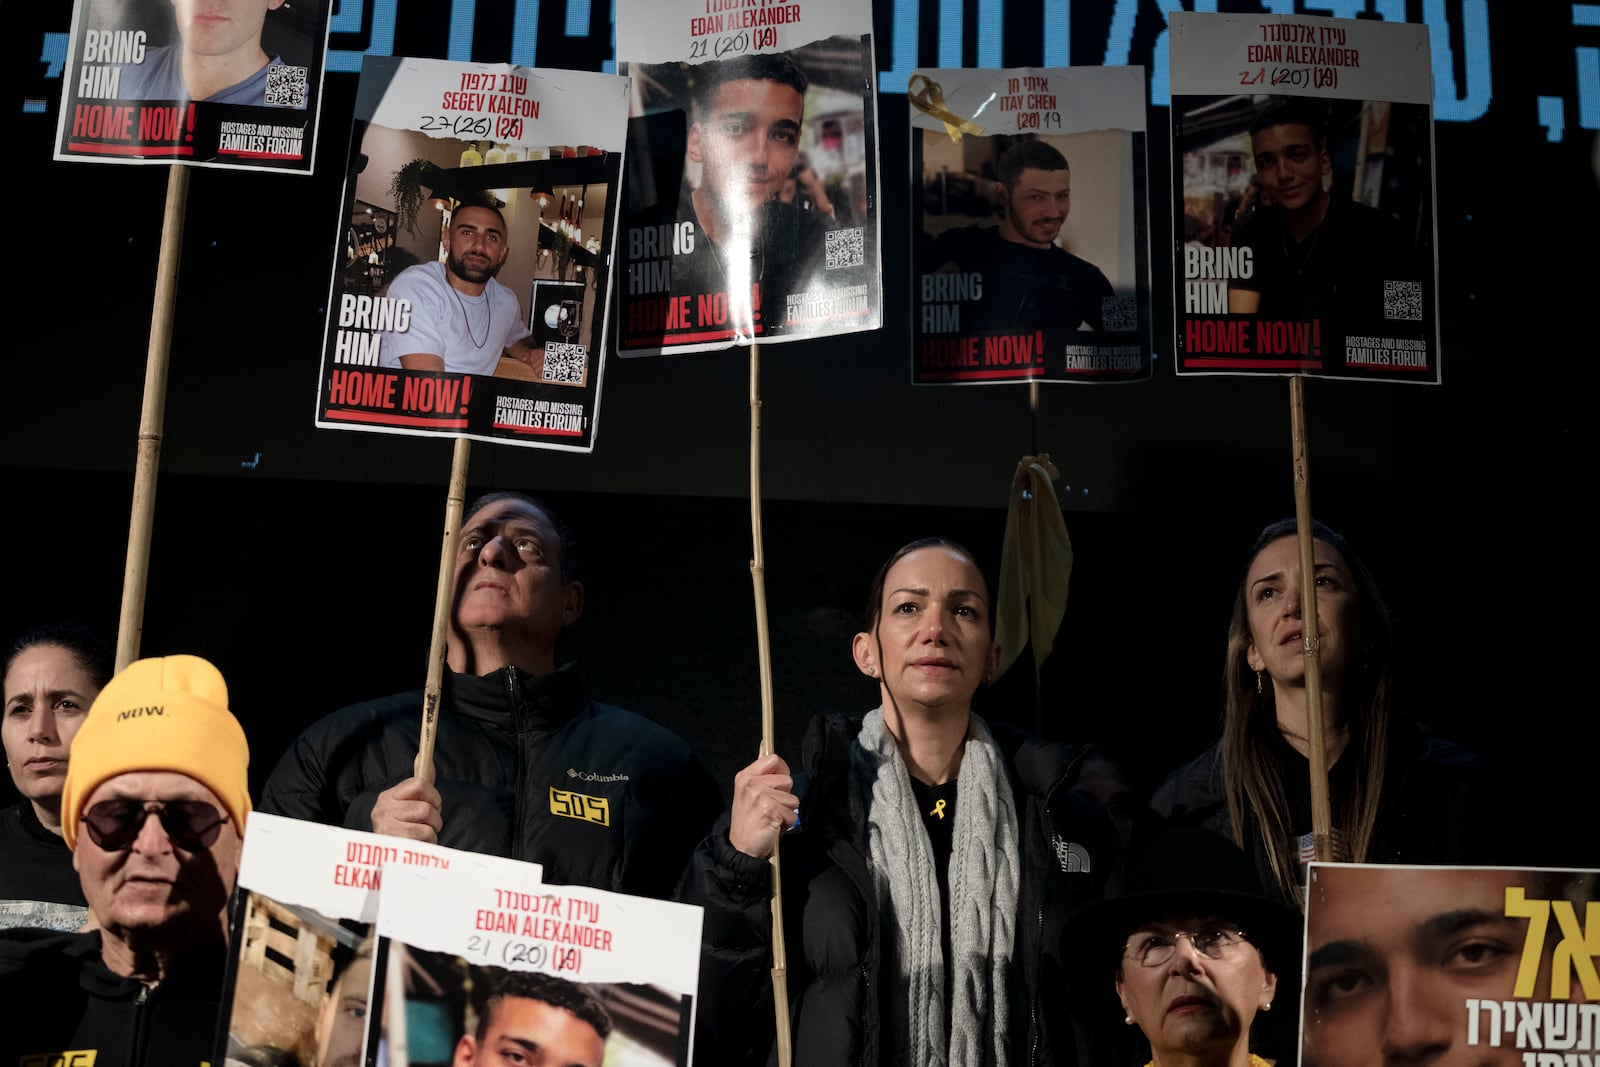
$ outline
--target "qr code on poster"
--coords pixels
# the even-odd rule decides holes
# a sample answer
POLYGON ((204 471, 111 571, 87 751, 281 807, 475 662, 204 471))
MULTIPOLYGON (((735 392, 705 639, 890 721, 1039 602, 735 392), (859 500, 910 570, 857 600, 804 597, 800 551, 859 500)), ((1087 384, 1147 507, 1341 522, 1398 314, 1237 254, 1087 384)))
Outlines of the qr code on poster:
POLYGON ((1101 314, 1104 330, 1109 331, 1132 331, 1138 329, 1136 302, 1133 297, 1125 296, 1101 297, 1101 314))
POLYGON ((862 266, 864 262, 864 232, 862 228, 857 227, 826 232, 825 259, 825 269, 830 270, 862 266))
POLYGON ((1422 306, 1422 283, 1411 281, 1395 281, 1385 280, 1384 285, 1384 316, 1385 320, 1421 321, 1423 317, 1422 306))
POLYGON ((270 106, 304 109, 307 105, 307 67, 278 64, 268 68, 263 102, 270 106))
POLYGON ((587 354, 586 346, 560 342, 546 343, 542 376, 542 380, 558 384, 583 385, 587 354))

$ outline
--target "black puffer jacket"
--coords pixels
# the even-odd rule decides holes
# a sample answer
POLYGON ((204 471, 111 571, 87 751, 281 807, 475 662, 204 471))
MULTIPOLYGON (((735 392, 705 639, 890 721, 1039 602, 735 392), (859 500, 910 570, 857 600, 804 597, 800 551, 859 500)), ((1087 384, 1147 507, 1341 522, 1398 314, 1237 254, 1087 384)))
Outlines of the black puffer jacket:
MULTIPOLYGON (((861 727, 861 716, 834 715, 813 719, 803 748, 804 773, 795 775, 801 798, 800 829, 781 838, 788 997, 796 1067, 877 1067, 888 1062, 890 1043, 879 1031, 882 998, 899 995, 883 957, 883 940, 868 869, 865 818, 848 780, 849 752, 861 727)), ((991 730, 1009 764, 1021 840, 1021 872, 1012 974, 1010 1065, 1099 1063, 1100 1037, 1070 1001, 1060 957, 1059 927, 1066 916, 1101 896, 1118 850, 1115 831, 1100 806, 1063 785, 1078 750, 992 724, 991 730)), ((696 852, 682 898, 706 906, 695 1060, 722 1065, 766 1063, 774 1048, 770 921, 770 864, 739 853, 728 841, 726 816, 696 852)))
MULTIPOLYGON (((724 806, 721 792, 689 745, 670 731, 633 713, 583 698, 576 669, 571 666, 542 677, 511 667, 480 677, 446 672, 434 750, 435 784, 442 798, 443 846, 542 863, 545 881, 665 898, 673 891, 694 848, 724 806)), ((259 808, 278 815, 371 831, 371 810, 378 794, 413 774, 423 697, 419 690, 349 707, 317 721, 290 746, 266 783, 259 808)))

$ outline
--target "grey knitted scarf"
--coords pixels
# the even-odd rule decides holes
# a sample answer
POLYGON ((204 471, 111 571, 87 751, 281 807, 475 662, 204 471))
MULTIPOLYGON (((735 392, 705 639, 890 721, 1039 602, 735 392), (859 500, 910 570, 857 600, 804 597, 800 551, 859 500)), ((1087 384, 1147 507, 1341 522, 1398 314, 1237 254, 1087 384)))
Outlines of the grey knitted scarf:
POLYGON ((1005 1040, 1008 1021, 1007 984, 1018 898, 1019 865, 1017 816, 1001 754, 982 718, 972 715, 957 781, 957 799, 948 882, 954 979, 950 986, 953 1003, 946 1008, 939 891, 931 845, 921 823, 908 772, 879 707, 867 715, 852 755, 852 780, 868 812, 868 849, 884 940, 884 959, 893 960, 902 993, 884 1001, 897 1016, 884 1020, 895 1063, 918 1067, 1007 1066, 1005 1040), (945 1039, 945 1019, 949 1020, 948 1044, 945 1039))

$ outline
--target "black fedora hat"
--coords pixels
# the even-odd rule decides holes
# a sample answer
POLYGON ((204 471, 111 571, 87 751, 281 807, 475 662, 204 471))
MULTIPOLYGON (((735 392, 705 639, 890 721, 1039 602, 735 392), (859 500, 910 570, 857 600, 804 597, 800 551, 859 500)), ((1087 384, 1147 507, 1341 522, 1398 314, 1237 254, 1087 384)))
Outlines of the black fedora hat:
POLYGON ((1118 887, 1110 895, 1070 916, 1062 927, 1061 957, 1069 962, 1072 984, 1078 995, 1097 999, 1113 993, 1113 978, 1129 935, 1141 923, 1173 913, 1220 917, 1238 925, 1274 973, 1297 983, 1299 977, 1303 924, 1301 912, 1265 894, 1251 859, 1230 839, 1200 826, 1167 824, 1154 827, 1142 842, 1135 842, 1125 856, 1118 887))

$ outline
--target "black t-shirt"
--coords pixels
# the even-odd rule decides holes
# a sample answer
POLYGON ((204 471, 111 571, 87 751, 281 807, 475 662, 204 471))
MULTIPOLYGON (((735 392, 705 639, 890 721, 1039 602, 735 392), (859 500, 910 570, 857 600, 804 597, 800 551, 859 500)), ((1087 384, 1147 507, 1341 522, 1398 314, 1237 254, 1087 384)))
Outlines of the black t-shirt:
MULTIPOLYGON (((1296 875, 1301 884, 1305 882, 1308 864, 1315 858, 1312 816, 1309 760, 1285 740, 1280 732, 1275 735, 1273 743, 1276 758, 1283 774, 1283 782, 1294 839, 1289 845, 1300 856, 1296 875)), ((1328 791, 1332 808, 1332 798, 1348 796, 1354 787, 1354 771, 1360 754, 1348 752, 1328 770, 1328 791)), ((1336 825, 1332 830, 1335 860, 1345 860, 1349 858, 1344 852, 1343 832, 1336 825)), ((1336 809, 1332 817, 1337 819, 1336 809)))
MULTIPOLYGON (((731 322, 719 323, 704 319, 701 298, 726 299, 726 295, 748 283, 756 287, 759 304, 755 309, 764 335, 780 334, 786 330, 788 297, 817 284, 833 284, 822 277, 829 220, 815 212, 801 210, 793 204, 772 200, 762 205, 748 233, 727 245, 718 245, 708 237, 695 211, 691 193, 685 188, 675 214, 669 217, 659 208, 638 212, 628 218, 629 230, 649 230, 667 222, 693 226, 692 247, 666 257, 667 275, 650 275, 658 281, 664 277, 670 285, 658 295, 690 298, 689 311, 694 327, 708 329, 731 322)), ((672 343, 676 330, 665 331, 663 337, 651 337, 649 330, 627 330, 630 341, 672 343)))
POLYGON ((961 305, 961 332, 965 334, 1002 332, 1017 333, 1045 329, 1075 331, 1085 328, 1098 331, 1103 328, 1103 299, 1115 297, 1113 286, 1098 267, 1054 245, 1041 249, 1004 239, 998 227, 969 226, 945 231, 934 239, 919 269, 925 272, 954 269, 962 272, 982 275, 982 298, 961 305))
POLYGON ((1261 208, 1238 221, 1235 240, 1252 248, 1253 277, 1230 282, 1231 287, 1260 293, 1259 317, 1294 321, 1324 320, 1326 329, 1337 334, 1363 323, 1382 323, 1385 281, 1418 281, 1422 270, 1415 246, 1408 246, 1399 223, 1389 215, 1354 200, 1332 199, 1322 223, 1302 240, 1296 241, 1288 230, 1283 212, 1273 207, 1261 208))
POLYGON ((953 833, 958 782, 954 779, 939 785, 928 785, 912 777, 911 784, 923 825, 927 833, 934 859, 938 886, 940 891, 942 952, 945 963, 945 1004, 949 1005, 953 969, 951 961, 950 899, 948 879, 949 864, 953 848, 953 833))
POLYGON ((72 866, 72 854, 61 838, 40 825, 30 801, 23 799, 16 804, 0 810, 0 927, 17 925, 40 926, 64 930, 77 930, 88 917, 78 874, 72 866))

